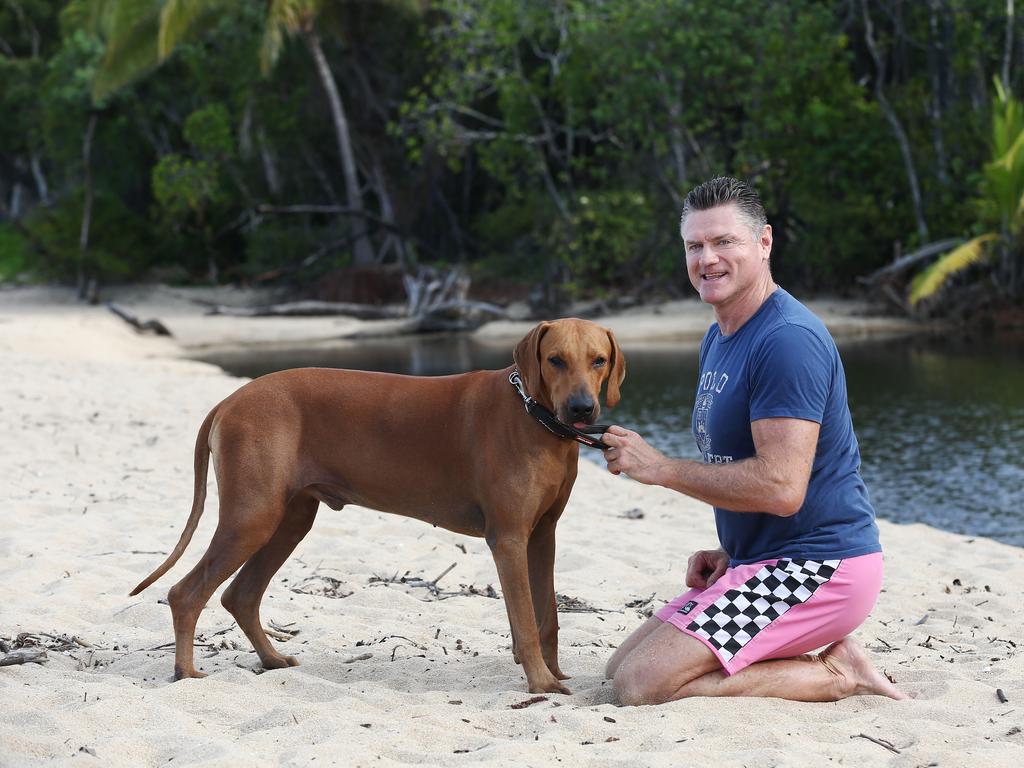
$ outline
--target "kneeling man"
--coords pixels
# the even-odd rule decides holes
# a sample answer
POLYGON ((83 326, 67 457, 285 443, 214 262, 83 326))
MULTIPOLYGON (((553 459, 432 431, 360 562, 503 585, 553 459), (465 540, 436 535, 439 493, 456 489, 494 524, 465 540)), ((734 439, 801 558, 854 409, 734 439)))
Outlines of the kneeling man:
POLYGON ((805 701, 833 701, 855 694, 877 694, 899 699, 907 697, 873 667, 862 649, 848 635, 866 619, 881 589, 882 557, 874 514, 860 471, 860 456, 847 401, 845 374, 834 341, 821 321, 773 281, 769 261, 773 236, 757 193, 743 181, 718 177, 693 189, 686 198, 681 223, 689 277, 703 300, 713 306, 716 320, 701 343, 699 379, 692 424, 703 462, 667 458, 633 432, 614 425, 604 436, 608 469, 644 483, 662 485, 713 505, 721 549, 696 552, 687 563, 686 591, 636 630, 614 654, 606 666, 622 704, 653 704, 691 696, 768 696, 805 701), (819 655, 805 655, 826 646, 819 655))

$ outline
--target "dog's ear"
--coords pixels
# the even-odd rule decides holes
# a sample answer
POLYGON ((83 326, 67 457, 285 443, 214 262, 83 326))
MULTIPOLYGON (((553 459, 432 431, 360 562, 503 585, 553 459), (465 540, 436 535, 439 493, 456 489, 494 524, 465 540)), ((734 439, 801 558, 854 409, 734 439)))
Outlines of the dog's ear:
POLYGON ((617 405, 620 399, 620 388, 625 376, 626 371, 624 357, 612 331, 605 329, 610 343, 611 355, 608 366, 608 381, 606 393, 606 404, 609 408, 617 405))
POLYGON ((520 373, 527 393, 536 399, 540 394, 541 383, 540 360, 540 341, 551 325, 548 321, 538 325, 518 343, 514 351, 514 361, 520 373))

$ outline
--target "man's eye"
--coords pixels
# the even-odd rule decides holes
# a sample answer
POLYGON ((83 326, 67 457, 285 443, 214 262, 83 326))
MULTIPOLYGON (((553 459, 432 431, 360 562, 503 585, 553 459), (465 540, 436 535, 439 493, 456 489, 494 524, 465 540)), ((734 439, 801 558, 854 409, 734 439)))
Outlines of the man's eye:
POLYGON ((699 251, 703 247, 699 244, 691 244, 687 246, 686 250, 691 253, 695 253, 699 251))
POLYGON ((560 357, 556 356, 552 356, 547 359, 553 367, 560 368, 564 367, 564 362, 560 357))

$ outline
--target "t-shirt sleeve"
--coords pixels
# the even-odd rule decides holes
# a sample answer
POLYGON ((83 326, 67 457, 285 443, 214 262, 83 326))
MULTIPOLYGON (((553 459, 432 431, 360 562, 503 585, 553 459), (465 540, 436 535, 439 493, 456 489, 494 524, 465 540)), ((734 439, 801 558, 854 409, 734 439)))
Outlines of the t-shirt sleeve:
POLYGON ((754 353, 751 362, 751 379, 750 420, 787 417, 822 422, 827 400, 831 390, 835 362, 829 346, 811 330, 798 325, 785 325, 772 332, 754 353))

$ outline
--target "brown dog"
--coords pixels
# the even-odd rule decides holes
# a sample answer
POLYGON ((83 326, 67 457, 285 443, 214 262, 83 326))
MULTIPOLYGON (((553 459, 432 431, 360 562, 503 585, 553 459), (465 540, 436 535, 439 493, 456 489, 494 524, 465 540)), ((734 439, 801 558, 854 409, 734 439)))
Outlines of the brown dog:
MULTIPOLYGON (((310 529, 321 501, 337 511, 348 503, 417 518, 462 534, 484 537, 493 554, 508 613, 516 661, 524 665, 530 692, 567 692, 557 660, 557 617, 554 585, 555 529, 577 475, 578 443, 552 434, 526 412, 521 398, 509 381, 511 368, 440 377, 419 377, 330 369, 296 369, 263 376, 247 384, 216 406, 201 425, 195 449, 195 485, 192 511, 178 543, 165 562, 130 593, 136 595, 169 570, 185 550, 197 526, 205 501, 209 455, 213 453, 220 499, 219 522, 208 550, 196 566, 168 592, 176 639, 175 678, 202 677, 193 662, 193 641, 198 615, 218 586, 241 567, 222 599, 268 669, 297 665, 272 646, 261 626, 258 606, 272 577, 310 529)), ((607 405, 617 404, 626 364, 611 332, 587 321, 569 319, 539 324, 517 346, 513 355, 528 394, 555 413, 562 422, 592 424, 599 414, 599 392, 607 379, 607 405)))

